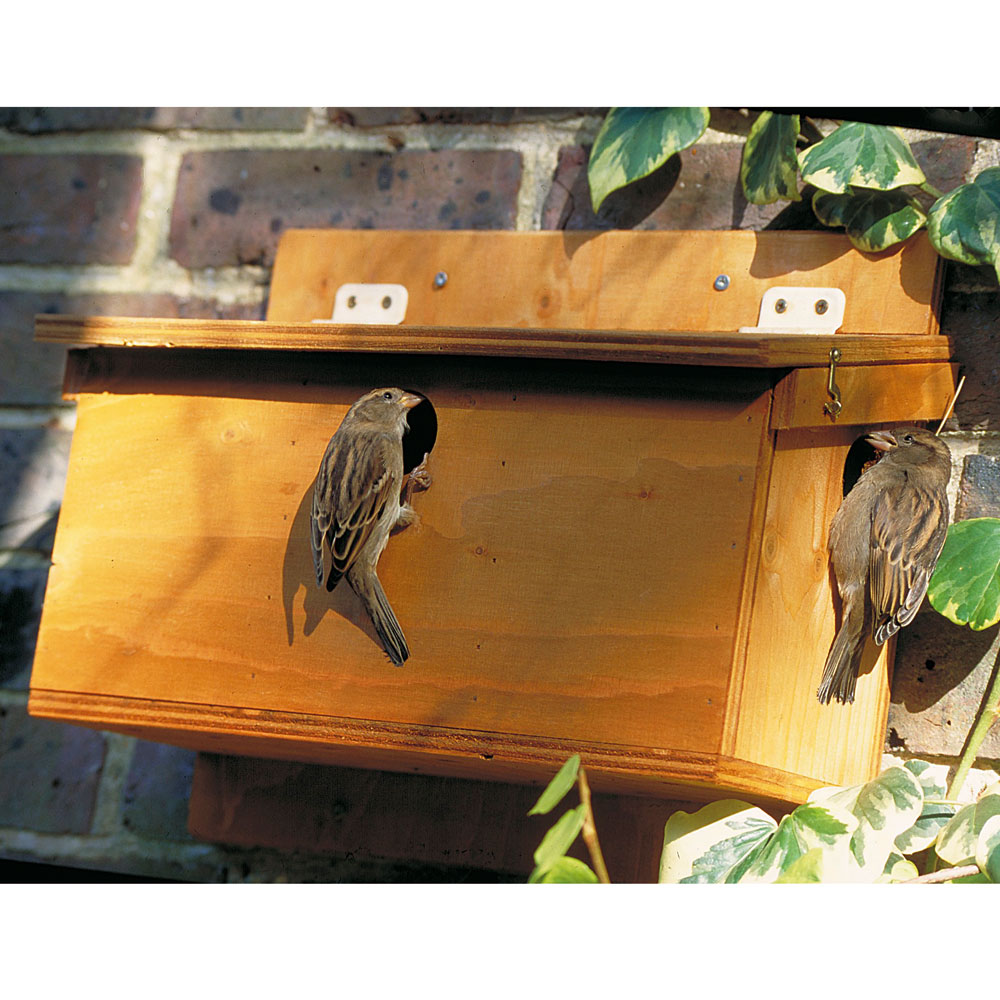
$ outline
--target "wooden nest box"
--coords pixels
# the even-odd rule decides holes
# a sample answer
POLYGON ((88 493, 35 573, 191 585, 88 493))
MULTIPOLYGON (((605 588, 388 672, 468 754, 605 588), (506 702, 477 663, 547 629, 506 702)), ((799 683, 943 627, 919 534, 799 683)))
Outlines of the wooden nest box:
POLYGON ((31 714, 204 750, 401 771, 544 783, 570 754, 579 752, 597 789, 691 798, 731 793, 763 802, 800 801, 817 785, 863 782, 877 772, 886 721, 892 647, 860 679, 855 704, 821 706, 815 695, 836 622, 826 533, 842 497, 850 446, 872 427, 940 418, 955 383, 949 341, 937 333, 938 258, 924 237, 890 253, 863 256, 841 235, 808 232, 656 232, 556 233, 290 231, 282 237, 265 322, 38 316, 37 338, 86 346, 69 352, 65 391, 79 409, 31 683, 31 714), (317 589, 310 555, 309 506, 319 459, 350 403, 382 385, 417 390, 428 397, 439 421, 429 490, 414 496, 420 522, 391 538, 378 570, 413 653, 402 668, 389 663, 353 591, 317 589))

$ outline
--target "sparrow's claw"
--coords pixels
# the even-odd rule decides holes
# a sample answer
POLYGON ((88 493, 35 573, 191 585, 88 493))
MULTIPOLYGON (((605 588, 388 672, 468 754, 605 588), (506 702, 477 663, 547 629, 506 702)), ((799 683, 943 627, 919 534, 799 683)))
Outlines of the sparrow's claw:
POLYGON ((409 473, 408 482, 412 489, 418 487, 422 490, 427 490, 430 486, 432 482, 432 478, 427 468, 427 455, 425 454, 424 458, 420 464, 409 473))

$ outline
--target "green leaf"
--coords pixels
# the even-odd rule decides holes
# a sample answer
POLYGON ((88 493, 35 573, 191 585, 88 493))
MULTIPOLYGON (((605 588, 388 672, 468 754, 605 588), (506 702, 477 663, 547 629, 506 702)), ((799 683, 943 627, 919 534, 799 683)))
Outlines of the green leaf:
POLYGON ((919 185, 926 179, 899 130, 890 127, 846 121, 826 138, 798 154, 799 164, 804 180, 822 190, 834 193, 846 193, 850 187, 889 190, 908 184, 919 185))
POLYGON ((853 246, 865 252, 879 252, 906 239, 925 225, 927 216, 919 202, 902 191, 896 190, 889 192, 859 190, 841 194, 833 194, 819 190, 813 195, 812 206, 818 219, 826 225, 834 227, 844 226, 853 246))
POLYGON ((849 874, 852 881, 864 880, 874 882, 883 874, 888 857, 892 853, 895 839, 913 826, 921 814, 923 803, 923 791, 918 778, 905 767, 889 767, 876 778, 866 784, 844 788, 821 788, 809 796, 809 803, 820 803, 850 812, 857 822, 850 839, 850 855, 856 867, 849 874))
POLYGON ((985 630, 1000 621, 1000 518, 976 518, 954 523, 949 528, 945 543, 928 587, 928 597, 935 610, 956 624, 967 624, 974 630, 985 630))
POLYGON ((737 800, 720 800, 704 807, 691 814, 681 810, 672 814, 665 825, 659 879, 660 883, 719 883, 736 881, 745 867, 777 828, 777 823, 761 809, 737 800))
POLYGON ((775 881, 775 884, 808 883, 818 883, 824 881, 824 868, 826 857, 823 850, 817 847, 811 849, 790 864, 775 881))
POLYGON ((576 838, 583 826, 586 807, 582 804, 575 809, 567 811, 545 835, 541 843, 534 853, 534 858, 536 867, 529 878, 529 882, 538 882, 546 873, 566 852, 576 838))
POLYGON ((1000 167, 992 167, 982 171, 971 183, 962 185, 940 198, 930 209, 929 234, 933 246, 944 257, 973 265, 994 265, 1000 281, 1000 167))
POLYGON ((544 883, 597 883, 598 879, 595 873, 584 863, 574 858, 565 856, 558 858, 555 862, 537 882, 544 883))
POLYGON ((588 175, 593 209, 595 214, 610 193, 653 172, 675 154, 693 145, 704 132, 709 122, 709 110, 705 108, 612 108, 602 124, 591 151, 588 167, 588 175))
POLYGON ((982 873, 994 883, 1000 882, 1000 815, 994 815, 985 822, 977 839, 976 862, 982 873))
POLYGON ((857 819, 847 811, 832 805, 807 802, 782 819, 777 829, 762 850, 757 853, 739 882, 774 882, 796 862, 814 848, 818 848, 823 852, 822 868, 824 876, 828 881, 851 881, 850 858, 850 839, 857 826, 857 819))
POLYGON ((964 806, 942 830, 935 844, 935 850, 938 856, 950 866, 959 866, 974 863, 976 858, 979 836, 989 819, 1000 814, 1000 782, 985 790, 977 802, 964 806))
POLYGON ((578 754, 569 758, 550 782, 534 806, 529 810, 528 815, 545 814, 551 811, 563 798, 573 786, 576 781, 580 763, 580 758, 578 754))
POLYGON ((774 203, 780 199, 799 201, 801 197, 797 184, 798 176, 798 164, 796 142, 800 126, 799 115, 787 116, 763 110, 752 124, 742 155, 740 177, 744 194, 749 203, 761 205, 774 203))
POLYGON ((919 872, 914 863, 893 851, 889 856, 882 874, 876 881, 883 884, 904 882, 919 876, 919 872))
POLYGON ((923 792, 924 803, 920 815, 914 824, 895 838, 894 847, 903 855, 913 854, 925 849, 935 841, 940 831, 956 813, 958 807, 947 804, 935 804, 927 800, 938 800, 946 797, 946 785, 939 777, 939 772, 948 772, 945 765, 933 765, 921 760, 909 760, 902 765, 920 781, 923 792))

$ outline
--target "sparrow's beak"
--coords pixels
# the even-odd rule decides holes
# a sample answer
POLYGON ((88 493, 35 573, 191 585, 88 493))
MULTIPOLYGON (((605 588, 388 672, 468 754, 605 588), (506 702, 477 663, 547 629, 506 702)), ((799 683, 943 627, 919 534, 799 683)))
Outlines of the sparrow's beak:
POLYGON ((896 438, 890 431, 876 431, 869 434, 866 439, 875 449, 885 453, 899 444, 896 438))
POLYGON ((425 400, 423 397, 413 393, 404 392, 400 398, 400 403, 404 408, 408 410, 413 408, 425 400))

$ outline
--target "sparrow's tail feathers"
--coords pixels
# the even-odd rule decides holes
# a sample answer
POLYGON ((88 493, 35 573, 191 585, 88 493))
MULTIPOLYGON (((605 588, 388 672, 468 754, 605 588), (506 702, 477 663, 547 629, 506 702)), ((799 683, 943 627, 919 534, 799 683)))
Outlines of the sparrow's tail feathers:
POLYGON ((390 660, 397 666, 402 665, 410 654, 405 637, 377 576, 373 572, 368 582, 370 584, 360 596, 366 605, 377 634, 390 660))
POLYGON ((834 640, 827 658, 821 684, 817 693, 820 703, 827 704, 833 698, 842 703, 853 703, 854 699, 859 666, 859 658, 863 643, 850 627, 850 622, 845 619, 834 640))

